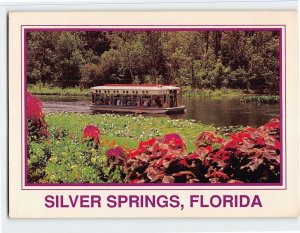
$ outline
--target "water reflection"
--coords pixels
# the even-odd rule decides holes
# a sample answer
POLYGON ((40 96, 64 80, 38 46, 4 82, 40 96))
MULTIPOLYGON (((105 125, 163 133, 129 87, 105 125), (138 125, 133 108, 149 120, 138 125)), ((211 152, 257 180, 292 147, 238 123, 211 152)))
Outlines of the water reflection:
POLYGON ((199 122, 206 124, 212 124, 216 126, 240 125, 259 126, 265 123, 274 117, 279 117, 280 111, 279 104, 271 104, 273 105, 263 104, 241 103, 239 97, 231 98, 224 98, 212 99, 198 98, 192 97, 194 98, 182 98, 181 103, 186 106, 187 110, 185 114, 181 115, 173 115, 172 118, 179 119, 177 118, 186 119, 194 119, 199 122))
MULTIPOLYGON (((191 97, 181 98, 181 103, 186 106, 186 114, 170 115, 169 117, 176 119, 191 119, 206 124, 211 124, 217 126, 241 125, 258 126, 264 124, 272 118, 275 117, 279 117, 280 111, 279 104, 272 105, 262 104, 240 103, 239 97, 233 98, 224 98, 212 99, 191 97)), ((90 101, 90 97, 68 97, 46 96, 39 96, 43 102, 44 110, 49 111, 58 111, 79 112, 90 113, 89 107, 90 101)))

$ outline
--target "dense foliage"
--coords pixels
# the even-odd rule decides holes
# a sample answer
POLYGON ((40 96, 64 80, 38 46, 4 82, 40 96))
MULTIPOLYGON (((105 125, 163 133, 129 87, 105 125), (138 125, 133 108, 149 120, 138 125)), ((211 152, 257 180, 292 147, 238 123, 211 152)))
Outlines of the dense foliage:
POLYGON ((27 42, 27 80, 29 84, 38 84, 65 87, 79 86, 83 88, 109 83, 147 83, 174 84, 201 89, 205 88, 212 89, 227 88, 252 89, 259 93, 278 94, 279 86, 279 31, 262 31, 248 30, 246 31, 180 31, 176 32, 162 31, 127 32, 97 31, 75 31, 53 32, 41 31, 27 32, 26 38, 27 42))
POLYGON ((28 181, 32 182, 36 182, 43 177, 45 174, 44 170, 47 162, 51 155, 48 147, 42 147, 42 156, 32 156, 32 146, 47 143, 48 141, 49 132, 47 130, 47 125, 44 119, 44 115, 42 111, 42 102, 37 98, 33 96, 27 92, 26 95, 26 106, 27 128, 28 133, 27 136, 28 141, 27 154, 28 154, 30 163, 28 165, 28 181))
POLYGON ((280 123, 278 119, 272 119, 266 124, 258 128, 247 127, 243 129, 237 129, 233 132, 221 135, 221 129, 217 130, 220 134, 210 131, 214 128, 205 128, 197 123, 181 121, 169 121, 162 117, 154 121, 149 117, 136 117, 108 115, 101 116, 92 116, 81 114, 50 114, 46 119, 47 125, 41 109, 41 101, 27 93, 27 114, 28 126, 35 125, 28 128, 28 183, 175 183, 277 183, 280 179, 280 123), (187 141, 190 145, 190 140, 193 140, 194 147, 187 150, 187 141), (138 144, 130 144, 130 138, 138 144), (159 126, 165 128, 160 132, 159 126))

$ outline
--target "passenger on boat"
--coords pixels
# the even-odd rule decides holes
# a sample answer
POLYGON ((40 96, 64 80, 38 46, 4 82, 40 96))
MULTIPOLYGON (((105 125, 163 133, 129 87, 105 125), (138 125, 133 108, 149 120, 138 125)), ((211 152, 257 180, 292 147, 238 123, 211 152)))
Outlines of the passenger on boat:
POLYGON ((139 106, 140 108, 141 104, 140 100, 137 100, 135 104, 138 108, 139 106))
POLYGON ((104 105, 104 101, 101 97, 99 100, 99 104, 102 105, 104 105))
POLYGON ((162 106, 162 102, 160 98, 160 97, 157 96, 155 99, 155 105, 159 107, 160 109, 162 106))
POLYGON ((119 99, 117 99, 116 104, 118 106, 122 105, 121 104, 121 100, 119 99))
POLYGON ((144 100, 143 105, 144 106, 146 107, 149 106, 149 100, 145 99, 147 100, 144 100))
POLYGON ((170 99, 170 107, 174 107, 174 101, 172 96, 170 99))

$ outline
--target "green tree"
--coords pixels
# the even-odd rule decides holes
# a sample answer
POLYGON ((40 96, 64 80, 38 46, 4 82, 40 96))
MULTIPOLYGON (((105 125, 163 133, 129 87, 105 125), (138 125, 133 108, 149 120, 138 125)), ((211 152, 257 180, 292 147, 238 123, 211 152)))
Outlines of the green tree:
POLYGON ((26 60, 27 66, 27 83, 45 83, 53 81, 53 73, 54 59, 53 61, 55 46, 55 42, 57 39, 57 33, 45 32, 38 32, 28 32, 26 36, 26 42, 27 48, 26 46, 27 54, 26 60))
POLYGON ((56 85, 61 87, 78 86, 87 87, 109 83, 142 83, 175 84, 182 86, 189 86, 193 88, 208 88, 212 89, 226 87, 230 88, 251 89, 259 93, 270 93, 275 94, 279 92, 279 32, 275 30, 269 31, 241 30, 226 31, 216 30, 206 30, 204 31, 82 31, 73 31, 54 32, 38 31, 28 32, 26 36, 27 48, 26 46, 27 78, 28 83, 38 83, 56 85))
POLYGON ((59 36, 58 40, 56 44, 55 51, 57 53, 55 65, 56 67, 56 75, 54 81, 56 85, 61 85, 62 87, 77 86, 79 85, 80 75, 80 66, 86 63, 83 55, 85 43, 86 42, 82 41, 80 36, 81 32, 62 32, 59 36))

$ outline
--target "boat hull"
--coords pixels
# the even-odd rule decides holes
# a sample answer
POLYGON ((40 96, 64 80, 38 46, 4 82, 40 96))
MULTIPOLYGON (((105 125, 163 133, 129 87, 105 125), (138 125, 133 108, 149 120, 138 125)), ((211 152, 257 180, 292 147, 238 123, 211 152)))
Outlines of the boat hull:
POLYGON ((119 112, 124 113, 133 113, 140 114, 138 113, 149 114, 171 114, 184 113, 185 111, 185 106, 182 106, 170 108, 149 108, 151 107, 144 108, 142 107, 118 106, 118 108, 117 108, 113 106, 108 106, 98 105, 92 104, 91 106, 90 104, 90 109, 94 112, 111 112, 115 113, 119 112))

